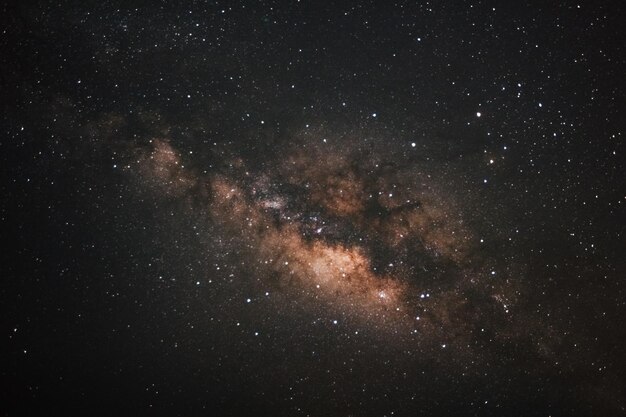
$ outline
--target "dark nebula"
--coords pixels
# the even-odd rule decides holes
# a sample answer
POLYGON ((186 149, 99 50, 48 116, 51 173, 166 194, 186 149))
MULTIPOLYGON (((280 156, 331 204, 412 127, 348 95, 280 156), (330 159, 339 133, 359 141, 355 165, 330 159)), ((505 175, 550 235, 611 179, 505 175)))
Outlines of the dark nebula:
POLYGON ((620 2, 599 5, 467 2, 368 2, 355 5, 306 1, 230 3, 106 2, 4 4, 0 64, 2 104, 2 235, 4 239, 1 329, 4 334, 1 415, 367 416, 626 416, 626 280, 624 145, 624 53, 620 2))

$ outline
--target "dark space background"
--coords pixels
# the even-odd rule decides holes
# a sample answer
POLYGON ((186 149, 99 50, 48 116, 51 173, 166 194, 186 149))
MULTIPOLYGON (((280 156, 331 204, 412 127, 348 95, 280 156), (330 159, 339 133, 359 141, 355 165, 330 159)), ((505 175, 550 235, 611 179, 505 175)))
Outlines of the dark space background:
POLYGON ((491 2, 487 1, 389 2, 260 1, 256 2, 131 2, 105 1, 4 3, 0 9, 1 185, 0 225, 3 241, 0 296, 2 415, 61 415, 488 416, 626 416, 626 280, 624 141, 626 80, 622 2, 491 2), (345 258, 348 277, 326 273, 345 258), (315 290, 320 281, 333 289, 315 290))

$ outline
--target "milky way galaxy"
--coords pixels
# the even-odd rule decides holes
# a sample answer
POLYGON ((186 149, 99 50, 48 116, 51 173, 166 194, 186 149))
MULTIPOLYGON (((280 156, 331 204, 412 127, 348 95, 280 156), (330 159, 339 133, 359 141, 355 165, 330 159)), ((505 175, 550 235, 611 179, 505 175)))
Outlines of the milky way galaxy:
POLYGON ((616 0, 590 5, 567 2, 394 2, 244 1, 142 2, 109 0, 43 1, 0 5, 1 184, 0 225, 7 249, 1 251, 0 330, 4 338, 1 373, 0 416, 101 415, 351 417, 478 416, 626 416, 626 304, 624 118, 625 91, 622 4, 616 0))
POLYGON ((389 343, 401 346, 444 346, 459 349, 462 354, 478 360, 484 347, 473 340, 487 330, 493 339, 544 337, 547 330, 542 323, 515 316, 516 300, 523 290, 517 268, 510 264, 501 274, 488 268, 493 263, 480 249, 478 240, 464 224, 462 212, 454 201, 453 191, 422 172, 417 164, 403 160, 375 145, 369 149, 357 148, 358 139, 348 137, 333 138, 332 145, 318 133, 307 132, 291 140, 292 145, 261 167, 252 167, 241 157, 224 160, 222 169, 202 173, 193 168, 186 168, 181 154, 163 138, 151 140, 135 163, 128 166, 129 174, 138 173, 138 179, 166 198, 181 201, 185 215, 198 217, 218 226, 216 240, 228 243, 229 249, 250 260, 242 269, 263 285, 273 285, 289 293, 294 303, 307 298, 315 313, 323 312, 356 321, 356 326, 365 325, 389 338, 389 343))

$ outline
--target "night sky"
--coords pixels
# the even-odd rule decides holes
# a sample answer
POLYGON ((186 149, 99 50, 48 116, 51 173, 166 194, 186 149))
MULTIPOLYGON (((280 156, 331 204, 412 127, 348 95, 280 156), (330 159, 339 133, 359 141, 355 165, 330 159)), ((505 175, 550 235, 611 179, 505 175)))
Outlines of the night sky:
POLYGON ((626 130, 625 17, 622 2, 535 1, 327 2, 322 1, 184 2, 73 1, 3 4, 0 10, 0 119, 2 275, 0 290, 1 415, 331 416, 626 416, 626 187, 624 134, 626 130))

